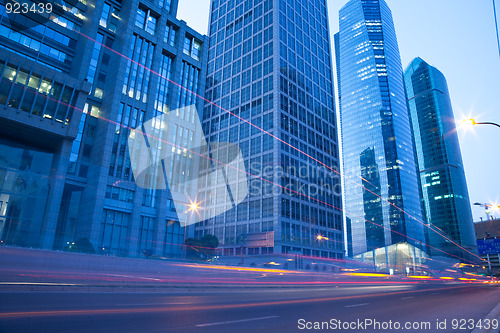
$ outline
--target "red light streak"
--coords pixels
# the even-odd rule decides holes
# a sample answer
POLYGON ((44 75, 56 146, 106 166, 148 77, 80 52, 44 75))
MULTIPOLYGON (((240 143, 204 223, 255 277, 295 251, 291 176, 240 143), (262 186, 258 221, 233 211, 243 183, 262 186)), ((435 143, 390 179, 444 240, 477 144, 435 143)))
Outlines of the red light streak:
POLYGON ((429 291, 457 289, 463 287, 459 286, 452 287, 438 288, 421 290, 405 291, 398 291, 394 292, 360 295, 330 297, 273 301, 269 301, 231 304, 190 306, 154 307, 147 307, 123 309, 92 309, 70 310, 31 311, 21 312, 12 312, 0 313, 0 318, 21 318, 44 317, 76 316, 89 315, 113 315, 137 313, 173 312, 182 311, 218 310, 240 308, 261 307, 272 306, 326 302, 364 298, 370 298, 413 293, 419 293, 429 291))

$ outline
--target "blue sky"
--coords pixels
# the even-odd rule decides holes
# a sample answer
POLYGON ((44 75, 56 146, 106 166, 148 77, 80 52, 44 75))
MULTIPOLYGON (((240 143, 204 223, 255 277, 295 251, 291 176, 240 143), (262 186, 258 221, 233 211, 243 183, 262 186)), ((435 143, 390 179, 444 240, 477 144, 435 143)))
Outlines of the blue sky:
MULTIPOLYGON (((500 93, 500 59, 497 45, 492 0, 386 0, 393 13, 393 15, 404 69, 414 57, 420 57, 443 72, 447 79, 455 115, 457 121, 470 116, 476 117, 476 121, 491 121, 500 123, 500 104, 498 100, 500 93)), ((472 130, 458 129, 471 202, 492 203, 500 204, 500 146, 500 129, 492 126, 475 126, 472 130)), ((180 0, 178 16, 199 32, 207 33, 210 0, 180 0)), ((328 0, 331 36, 338 31, 338 11, 348 0, 328 0)), ((473 207, 475 221, 484 216, 484 208, 473 207)), ((497 15, 500 10, 500 1, 497 0, 497 15)), ((500 218, 500 210, 493 214, 500 218)))

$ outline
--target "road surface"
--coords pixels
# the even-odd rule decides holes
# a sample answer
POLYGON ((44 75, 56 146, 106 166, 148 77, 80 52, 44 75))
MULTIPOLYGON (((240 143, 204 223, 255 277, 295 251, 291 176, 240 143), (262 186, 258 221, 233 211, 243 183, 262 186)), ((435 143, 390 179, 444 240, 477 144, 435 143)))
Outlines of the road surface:
POLYGON ((203 288, 196 290, 182 289, 166 292, 101 292, 97 293, 77 291, 51 292, 0 292, 0 333, 42 332, 103 332, 110 333, 143 332, 147 333, 162 332, 185 332, 189 333, 220 332, 269 332, 273 333, 315 331, 306 328, 324 324, 358 323, 367 319, 379 324, 378 328, 362 326, 352 330, 330 329, 334 332, 470 332, 469 327, 461 330, 451 325, 460 323, 453 320, 472 320, 477 322, 487 316, 500 300, 500 288, 492 286, 422 284, 417 286, 395 285, 366 285, 338 287, 298 288, 253 288, 249 289, 203 288), (383 330, 391 321, 394 328, 396 321, 403 327, 407 323, 420 326, 412 330, 383 330))

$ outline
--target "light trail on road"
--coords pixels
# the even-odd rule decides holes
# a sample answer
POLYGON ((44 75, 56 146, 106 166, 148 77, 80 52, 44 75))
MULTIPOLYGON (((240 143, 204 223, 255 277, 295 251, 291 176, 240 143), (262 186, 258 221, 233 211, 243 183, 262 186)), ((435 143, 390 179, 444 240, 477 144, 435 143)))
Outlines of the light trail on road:
POLYGON ((463 288, 462 286, 453 286, 455 287, 437 288, 418 290, 410 290, 372 294, 352 295, 348 296, 328 297, 324 297, 304 299, 299 299, 272 301, 214 305, 167 307, 163 306, 157 307, 144 307, 120 309, 91 309, 69 310, 33 311, 24 311, 0 313, 0 319, 28 318, 45 317, 87 316, 92 315, 118 315, 144 313, 167 312, 201 311, 210 310, 223 310, 227 309, 278 306, 293 304, 303 304, 344 300, 358 299, 363 298, 369 298, 416 293, 420 293, 441 290, 449 290, 463 288))

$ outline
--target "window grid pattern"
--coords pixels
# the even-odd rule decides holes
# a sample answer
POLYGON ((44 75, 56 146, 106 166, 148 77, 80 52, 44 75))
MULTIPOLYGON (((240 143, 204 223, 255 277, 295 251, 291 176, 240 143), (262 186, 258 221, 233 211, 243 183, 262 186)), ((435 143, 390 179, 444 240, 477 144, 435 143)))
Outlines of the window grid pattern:
MULTIPOLYGON (((295 2, 279 1, 279 8, 273 8, 273 1, 252 1, 238 2, 221 0, 213 2, 210 25, 210 42, 206 98, 270 132, 330 166, 338 166, 338 147, 335 139, 336 135, 329 41, 325 2, 316 0, 295 2), (280 124, 274 124, 274 112, 280 112, 280 124), (275 99, 281 99, 281 109, 274 110, 275 99), (280 86, 275 86, 276 73, 279 75, 280 86), (277 37, 274 32, 276 23, 280 32, 277 37), (274 50, 276 45, 280 47, 278 55, 274 50), (280 17, 280 22, 274 22, 275 17, 280 17)), ((285 145, 278 145, 273 138, 231 116, 207 102, 203 111, 203 129, 211 141, 227 141, 239 143, 248 171, 255 165, 257 175, 268 165, 273 165, 315 168, 303 155, 285 145), (281 154, 272 153, 275 146, 280 148, 281 154)), ((317 235, 309 233, 309 239, 297 236, 303 221, 307 229, 313 223, 327 236, 327 227, 336 235, 330 239, 339 239, 339 245, 320 244, 338 252, 326 254, 338 258, 342 258, 342 227, 340 211, 288 191, 282 196, 289 199, 284 203, 295 206, 295 213, 279 218, 287 221, 289 229, 286 233, 296 237, 286 237, 288 243, 310 245, 317 235), (306 213, 307 220, 301 220, 301 214, 297 212, 297 206, 302 211, 313 205, 318 212, 313 219, 306 213)), ((313 197, 341 208, 341 198, 333 194, 334 186, 340 186, 340 179, 332 179, 324 172, 313 178, 305 180, 293 174, 283 183, 294 190, 309 183, 325 183, 333 190, 313 197)), ((274 217, 274 207, 268 204, 273 199, 272 186, 258 179, 249 179, 249 199, 253 206, 261 205, 264 219, 274 217)), ((246 224, 256 216, 243 211, 232 214, 230 210, 220 222, 246 224)), ((236 228, 226 227, 223 238, 227 245, 238 237, 238 224, 236 228)), ((252 232, 275 230, 273 221, 269 220, 256 227, 252 226, 252 232)), ((271 181, 280 182, 272 174, 262 177, 271 181)), ((280 232, 275 238, 283 242, 280 232)), ((277 228, 281 231, 281 223, 277 228)))
POLYGON ((119 110, 116 121, 117 125, 115 127, 115 133, 113 141, 109 171, 109 176, 113 176, 127 180, 131 180, 132 175, 130 159, 127 147, 128 136, 130 131, 129 128, 135 128, 141 125, 144 120, 145 115, 145 111, 124 103, 120 103, 119 110))
POLYGON ((150 11, 152 10, 146 9, 138 8, 136 18, 135 24, 136 26, 153 35, 155 34, 156 30, 157 19, 157 15, 156 15, 150 11))
POLYGON ((342 134, 344 158, 344 177, 348 180, 344 189, 346 210, 351 213, 348 219, 352 237, 352 255, 373 250, 381 246, 405 242, 421 247, 425 239, 423 227, 413 219, 422 220, 423 213, 420 200, 419 187, 412 133, 403 81, 401 61, 391 12, 385 1, 373 0, 350 1, 341 11, 340 32, 337 38, 340 80, 342 134), (394 206, 396 206, 415 218, 409 218, 394 206), (386 198, 391 204, 381 200, 378 196, 386 198))
POLYGON ((134 39, 129 56, 133 60, 128 63, 125 74, 125 78, 122 92, 129 97, 145 103, 147 102, 147 97, 151 72, 145 69, 145 67, 150 69, 153 61, 153 55, 155 47, 153 43, 137 35, 134 35, 134 39), (143 66, 139 66, 139 64, 143 64, 143 66))
POLYGON ((168 22, 166 26, 164 37, 164 42, 173 47, 175 47, 176 43, 176 38, 177 30, 178 30, 174 25, 169 22, 168 22))
POLYGON ((0 61, 1 86, 0 89, 0 105, 7 105, 33 115, 49 119, 66 124, 69 123, 72 117, 77 97, 76 90, 69 86, 56 81, 51 78, 37 74, 27 69, 0 61))
MULTIPOLYGON (((433 225, 443 231, 457 243, 471 249, 475 248, 475 235, 472 227, 473 221, 465 175, 451 102, 446 79, 440 71, 419 58, 415 58, 410 64, 404 74, 409 108, 414 134, 424 204, 428 224, 433 225)), ((466 254, 457 247, 451 244, 437 234, 430 232, 429 237, 429 242, 432 247, 440 249, 457 256, 462 257, 466 254)))
POLYGON ((161 58, 159 75, 158 80, 156 91, 155 106, 155 110, 158 112, 164 113, 168 112, 168 107, 170 100, 169 100, 171 88, 170 82, 172 74, 172 67, 173 59, 170 55, 162 54, 161 58))
POLYGON ((24 20, 18 24, 30 26, 30 37, 25 33, 18 32, 11 29, 9 24, 10 20, 5 10, 5 6, 0 3, 0 35, 21 46, 19 50, 25 56, 37 61, 45 63, 50 60, 57 60, 63 64, 70 65, 73 59, 73 50, 77 41, 55 30, 50 28, 45 25, 41 25, 34 21, 24 16, 16 17, 16 20, 24 20), (38 59, 40 54, 44 58, 48 59, 38 59))
POLYGON ((99 252, 114 254, 127 253, 129 225, 130 221, 130 214, 118 211, 104 209, 103 220, 101 224, 101 228, 99 244, 99 252))
POLYGON ((156 235, 156 220, 154 217, 146 216, 141 216, 141 225, 139 230, 139 234, 138 251, 143 253, 145 255, 154 248, 154 246, 156 235))

